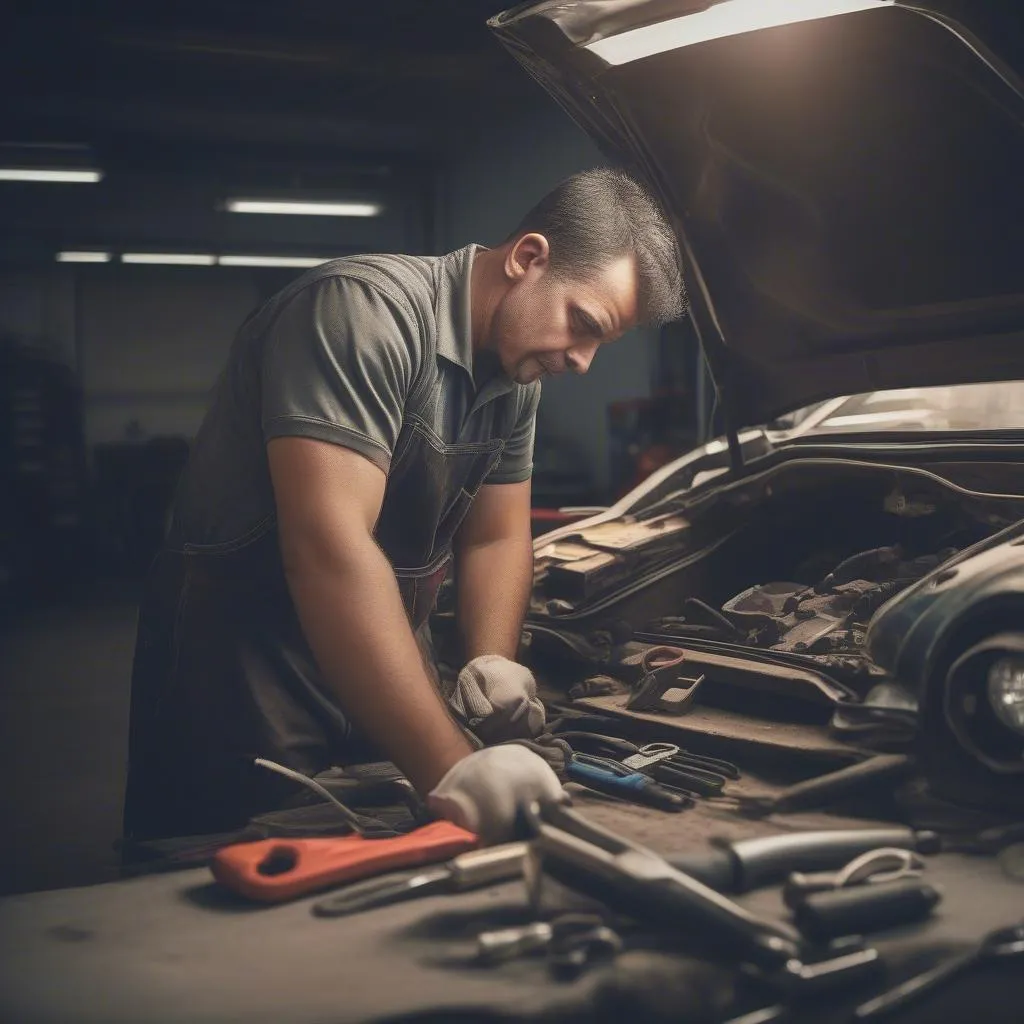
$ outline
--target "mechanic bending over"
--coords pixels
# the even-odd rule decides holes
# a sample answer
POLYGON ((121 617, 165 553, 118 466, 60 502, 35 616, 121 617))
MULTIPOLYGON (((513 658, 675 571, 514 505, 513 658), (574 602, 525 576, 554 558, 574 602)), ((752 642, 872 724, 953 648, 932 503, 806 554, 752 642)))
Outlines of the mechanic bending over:
POLYGON ((312 777, 337 764, 391 759, 438 813, 495 841, 507 836, 522 802, 561 792, 557 778, 544 759, 516 743, 476 749, 440 694, 426 623, 453 554, 458 625, 466 664, 459 681, 543 720, 532 677, 515 659, 532 580, 530 485, 535 418, 543 375, 587 371, 598 349, 640 322, 659 323, 681 315, 682 293, 675 237, 656 204, 634 180, 618 170, 599 169, 572 176, 541 200, 506 241, 494 249, 472 245, 444 256, 365 255, 330 261, 310 271, 269 300, 243 324, 232 347, 178 490, 168 537, 151 570, 140 612, 133 678, 125 836, 140 839, 226 831, 295 797, 295 785, 253 765, 253 757, 266 757, 312 777))

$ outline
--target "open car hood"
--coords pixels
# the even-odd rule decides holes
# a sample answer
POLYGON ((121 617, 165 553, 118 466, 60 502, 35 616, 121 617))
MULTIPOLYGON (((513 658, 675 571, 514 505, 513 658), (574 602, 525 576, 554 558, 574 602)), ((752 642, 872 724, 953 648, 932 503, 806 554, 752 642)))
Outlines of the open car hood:
MULTIPOLYGON (((1016 71, 1024 40, 1016 5, 929 0, 914 7, 895 4, 677 46, 671 33, 699 24, 708 3, 695 0, 547 0, 520 6, 490 19, 490 26, 504 45, 613 159, 638 173, 669 208, 678 234, 694 322, 715 380, 729 432, 825 398, 873 390, 1024 378, 1024 248, 1018 241, 1024 218, 1024 88, 1016 71), (979 9, 971 26, 949 17, 952 7, 979 9), (630 45, 640 56, 617 63, 630 45)), ((767 0, 749 0, 748 7, 764 9, 767 0)), ((791 8, 806 8, 809 0, 790 0, 791 8)))

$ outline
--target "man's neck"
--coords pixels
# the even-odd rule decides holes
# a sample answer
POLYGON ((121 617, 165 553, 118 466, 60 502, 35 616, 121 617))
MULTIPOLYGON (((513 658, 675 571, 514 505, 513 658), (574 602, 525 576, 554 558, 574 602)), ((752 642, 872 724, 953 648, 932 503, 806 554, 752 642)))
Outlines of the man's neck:
POLYGON ((487 342, 490 332, 490 326, 503 278, 502 269, 505 257, 504 246, 494 249, 484 249, 478 248, 474 254, 470 280, 470 321, 472 337, 472 347, 475 354, 487 350, 487 342))

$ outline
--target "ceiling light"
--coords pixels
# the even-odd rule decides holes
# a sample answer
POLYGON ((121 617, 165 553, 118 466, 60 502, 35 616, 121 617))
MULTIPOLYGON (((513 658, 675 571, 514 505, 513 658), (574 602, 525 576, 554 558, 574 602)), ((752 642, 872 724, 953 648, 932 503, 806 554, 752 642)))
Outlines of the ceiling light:
POLYGON ((219 264, 223 266, 248 267, 281 267, 304 268, 317 266, 327 261, 329 257, 272 256, 252 255, 223 255, 218 258, 219 264))
POLYGON ((123 253, 121 257, 122 262, 128 264, 154 264, 211 266, 215 264, 216 256, 209 254, 167 253, 123 253))
POLYGON ((382 204, 371 202, 303 201, 288 201, 253 199, 229 199, 225 205, 228 212, 241 213, 328 216, 370 217, 379 215, 383 209, 382 204))
POLYGON ((586 48, 612 65, 619 65, 677 48, 738 34, 794 23, 893 5, 894 0, 725 0, 702 11, 620 33, 589 44, 586 48))
POLYGON ((63 183, 97 183, 103 179, 103 171, 93 169, 21 168, 0 168, 0 181, 44 182, 63 183))
POLYGON ((108 263, 111 259, 111 253, 100 251, 62 251, 57 254, 56 258, 58 262, 75 263, 108 263))

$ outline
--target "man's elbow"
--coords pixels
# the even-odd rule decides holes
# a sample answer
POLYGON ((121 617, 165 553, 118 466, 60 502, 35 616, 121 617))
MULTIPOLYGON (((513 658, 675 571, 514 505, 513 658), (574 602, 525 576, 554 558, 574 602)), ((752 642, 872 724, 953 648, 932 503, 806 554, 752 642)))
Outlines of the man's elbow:
POLYGON ((381 556, 373 536, 364 529, 336 530, 327 531, 316 527, 304 528, 300 527, 281 532, 278 537, 284 576, 291 582, 327 577, 346 578, 365 570, 381 556))

